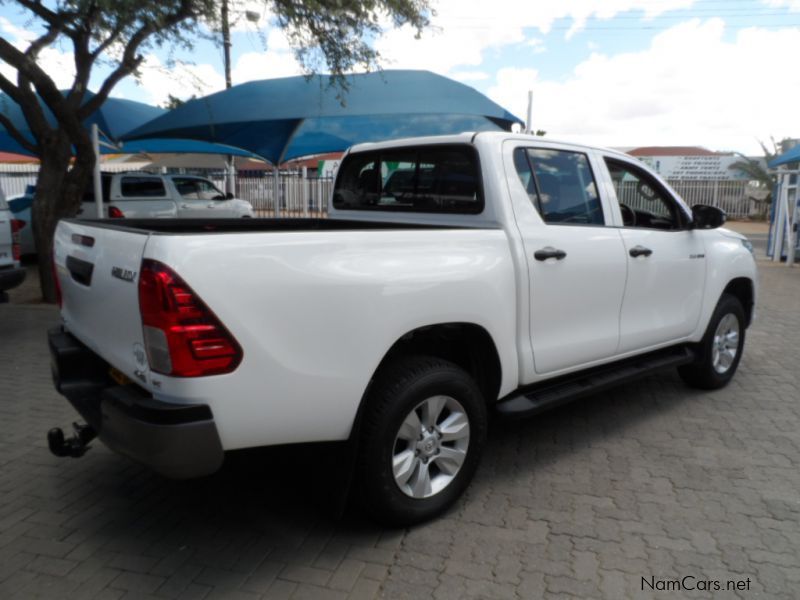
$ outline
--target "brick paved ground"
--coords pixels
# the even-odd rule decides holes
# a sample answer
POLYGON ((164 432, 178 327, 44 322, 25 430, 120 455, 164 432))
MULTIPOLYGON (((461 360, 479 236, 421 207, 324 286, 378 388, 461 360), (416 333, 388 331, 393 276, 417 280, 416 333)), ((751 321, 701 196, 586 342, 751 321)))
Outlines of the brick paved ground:
POLYGON ((711 597, 704 592, 641 592, 641 578, 750 579, 750 592, 738 592, 741 598, 796 598, 800 587, 800 384, 797 347, 800 342, 800 270, 762 263, 762 290, 757 324, 751 330, 740 372, 728 389, 713 393, 690 391, 671 373, 641 381, 532 420, 493 428, 486 457, 468 494, 448 515, 433 523, 405 531, 382 530, 352 515, 337 519, 329 491, 339 483, 335 452, 277 449, 234 455, 220 474, 206 480, 180 483, 166 481, 97 445, 81 460, 55 459, 45 450, 44 433, 53 425, 66 426, 75 415, 51 388, 43 334, 57 314, 46 306, 0 305, 0 598, 417 598, 584 598, 711 597))

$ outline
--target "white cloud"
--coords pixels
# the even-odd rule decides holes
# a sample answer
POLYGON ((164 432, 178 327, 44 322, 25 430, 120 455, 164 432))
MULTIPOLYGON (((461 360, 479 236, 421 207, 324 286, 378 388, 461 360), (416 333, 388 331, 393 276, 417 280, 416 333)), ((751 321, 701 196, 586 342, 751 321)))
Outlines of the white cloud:
POLYGON ((465 2, 461 0, 441 0, 433 5, 437 13, 432 20, 433 27, 423 32, 421 39, 415 41, 413 28, 407 27, 395 29, 388 28, 374 45, 385 59, 384 65, 389 68, 428 69, 445 75, 457 68, 476 67, 482 64, 484 53, 488 50, 514 44, 527 43, 534 46, 537 52, 543 51, 543 46, 527 38, 524 30, 535 29, 545 34, 551 30, 556 20, 563 18, 571 19, 572 24, 567 37, 582 29, 588 19, 594 17, 605 20, 627 11, 642 11, 644 18, 652 18, 669 11, 691 6, 695 0, 605 0, 601 3, 591 0, 561 0, 557 2, 521 2, 517 0, 493 0, 490 5, 483 2, 465 2))
POLYGON ((800 12, 800 0, 762 0, 763 3, 768 6, 774 8, 782 8, 786 7, 792 12, 800 12))
POLYGON ((769 135, 798 137, 797 92, 800 88, 800 71, 787 68, 780 56, 793 56, 800 45, 800 28, 773 30, 754 28, 740 30, 733 41, 723 40, 724 23, 718 18, 702 22, 696 19, 675 26, 655 36, 646 51, 608 56, 597 53, 578 65, 568 77, 555 81, 541 78, 536 70, 507 68, 498 71, 496 83, 488 92, 489 97, 523 118, 527 107, 527 90, 534 90, 533 127, 546 130, 549 136, 608 146, 695 144, 758 153, 757 139, 768 139, 769 135))
MULTIPOLYGON (((75 69, 73 57, 71 52, 63 52, 59 46, 55 45, 43 49, 39 54, 37 61, 38 65, 49 75, 59 89, 65 89, 71 87, 75 76, 75 69)), ((0 17, 0 31, 6 34, 12 44, 20 50, 25 50, 28 46, 38 35, 35 31, 19 27, 4 17, 0 17)), ((16 70, 3 61, 0 65, 0 73, 15 82, 17 78, 16 70)))
POLYGON ((155 54, 148 54, 142 64, 137 82, 142 88, 147 96, 146 101, 158 105, 162 104, 167 100, 169 95, 179 98, 185 99, 193 95, 201 96, 218 91, 224 88, 224 77, 215 66, 207 63, 199 64, 182 64, 171 67, 165 66, 155 54))
POLYGON ((268 51, 266 52, 251 52, 243 54, 238 58, 232 73, 233 84, 238 84, 248 81, 292 76, 303 74, 302 69, 291 52, 284 52, 268 51))
POLYGON ((233 84, 254 80, 301 75, 303 72, 302 68, 295 58, 287 39, 281 30, 277 28, 272 28, 267 39, 267 50, 263 52, 247 52, 239 56, 232 71, 233 84))
POLYGON ((5 17, 0 16, 0 29, 12 39, 12 43, 19 48, 23 43, 33 41, 36 37, 36 33, 30 30, 18 27, 5 17))
POLYGON ((469 81, 482 81, 487 80, 490 78, 489 74, 483 71, 469 70, 452 72, 448 75, 453 79, 464 82, 469 81))
POLYGON ((75 77, 75 66, 72 53, 65 53, 54 47, 46 48, 41 51, 37 60, 38 65, 47 73, 54 82, 57 88, 62 89, 68 89, 73 85, 75 77))
POLYGON ((532 48, 534 54, 538 54, 546 51, 546 47, 543 39, 539 38, 529 38, 524 44, 532 48))

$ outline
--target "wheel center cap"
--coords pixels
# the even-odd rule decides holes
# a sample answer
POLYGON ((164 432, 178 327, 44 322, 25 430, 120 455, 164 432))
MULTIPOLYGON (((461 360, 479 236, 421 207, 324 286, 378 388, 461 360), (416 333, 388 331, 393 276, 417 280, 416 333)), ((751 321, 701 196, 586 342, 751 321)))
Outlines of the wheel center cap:
POLYGON ((429 457, 435 454, 438 448, 438 441, 435 435, 431 434, 427 434, 418 444, 417 447, 421 454, 427 457, 429 457))

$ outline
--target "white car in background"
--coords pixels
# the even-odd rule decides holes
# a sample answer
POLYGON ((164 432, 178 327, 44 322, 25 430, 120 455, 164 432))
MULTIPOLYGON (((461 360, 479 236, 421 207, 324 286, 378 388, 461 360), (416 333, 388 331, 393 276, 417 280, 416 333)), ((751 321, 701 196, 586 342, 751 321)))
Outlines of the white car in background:
POLYGON ((21 249, 19 242, 19 233, 22 226, 21 222, 13 217, 2 191, 0 191, 0 302, 8 301, 6 291, 18 286, 24 280, 26 271, 20 264, 21 249))
MULTIPOLYGON (((252 205, 248 202, 224 193, 206 178, 190 175, 164 175, 135 172, 116 173, 102 173, 102 186, 105 218, 249 218, 254 216, 252 205)), ((33 235, 31 211, 35 186, 29 186, 25 193, 9 198, 8 203, 15 219, 21 221, 20 237, 21 251, 23 255, 36 253, 33 235)), ((78 216, 84 218, 97 218, 97 213, 92 184, 85 194, 78 216)))
MULTIPOLYGON (((164 175, 135 172, 104 174, 102 182, 105 217, 110 218, 231 218, 252 217, 254 212, 250 203, 222 192, 207 178, 189 175, 164 175)), ((85 194, 82 206, 78 213, 78 217, 93 218, 97 216, 93 190, 85 194)))

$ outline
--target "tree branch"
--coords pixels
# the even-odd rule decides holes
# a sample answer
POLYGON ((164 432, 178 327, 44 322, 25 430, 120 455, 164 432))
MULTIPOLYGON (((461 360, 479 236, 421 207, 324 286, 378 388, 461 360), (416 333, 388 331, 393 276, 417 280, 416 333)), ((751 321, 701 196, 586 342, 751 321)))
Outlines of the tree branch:
POLYGON ((38 57, 39 52, 45 47, 53 43, 61 32, 61 27, 51 25, 46 33, 37 39, 33 41, 25 52, 25 55, 34 60, 38 57))
MULTIPOLYGON (((38 100, 32 92, 14 85, 11 81, 0 73, 0 89, 14 101, 18 104, 25 117, 30 129, 38 139, 39 133, 43 133, 47 125, 46 117, 38 100)), ((9 129, 9 133, 13 136, 13 132, 9 129)), ((16 140, 21 143, 19 139, 16 140)))
POLYGON ((58 26, 63 29, 67 23, 79 14, 75 11, 53 11, 42 4, 40 0, 16 0, 17 3, 52 26, 58 26))
POLYGON ((0 90, 7 95, 18 104, 21 104, 22 100, 22 95, 17 87, 8 79, 4 75, 0 74, 0 90))
POLYGON ((51 111, 59 123, 72 138, 80 135, 80 121, 76 119, 74 113, 69 111, 64 98, 51 79, 34 60, 4 39, 0 37, 0 58, 8 64, 17 70, 19 86, 14 86, 6 78, 0 78, 0 89, 9 94, 19 105, 25 115, 31 130, 38 139, 44 133, 47 127, 47 121, 36 95, 31 88, 30 83, 35 88, 38 95, 51 111))
POLYGON ((35 155, 39 156, 39 147, 26 139, 5 114, 0 113, 0 123, 14 140, 27 151, 35 155))
POLYGON ((169 29, 187 19, 195 16, 192 0, 182 0, 178 9, 173 13, 158 21, 147 21, 131 36, 126 46, 118 67, 107 77, 96 94, 85 103, 78 111, 78 116, 82 120, 89 116, 103 104, 114 87, 119 81, 134 71, 143 61, 145 57, 136 55, 140 47, 154 32, 169 29))
POLYGON ((124 29, 123 24, 118 24, 109 34, 91 53, 92 60, 95 60, 119 38, 124 29))

